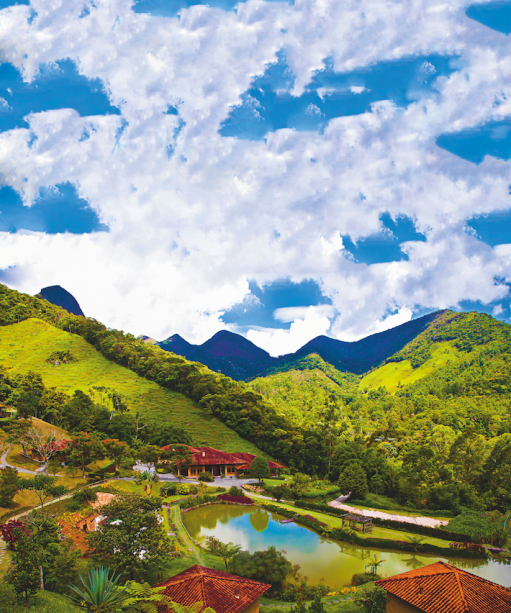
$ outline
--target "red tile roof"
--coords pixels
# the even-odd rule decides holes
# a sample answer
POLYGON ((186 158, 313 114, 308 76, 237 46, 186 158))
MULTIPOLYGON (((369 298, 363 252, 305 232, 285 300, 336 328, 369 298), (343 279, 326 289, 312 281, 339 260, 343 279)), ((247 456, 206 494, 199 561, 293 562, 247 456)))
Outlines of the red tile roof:
POLYGON ((397 597, 427 613, 511 613, 511 590, 443 562, 438 562, 421 568, 380 580, 375 583, 397 597))
MULTIPOLYGON (((168 596, 175 602, 187 606, 197 602, 203 603, 196 613, 202 613, 207 607, 211 607, 216 613, 240 613, 272 586, 222 572, 195 565, 191 568, 159 584, 159 586, 166 586, 164 594, 168 596)), ((170 613, 169 607, 161 604, 158 608, 158 613, 170 613)))
MULTIPOLYGON (((238 468, 248 469, 256 456, 249 453, 229 453, 208 447, 188 447, 193 457, 192 465, 196 466, 217 465, 232 465, 238 468)), ((283 464, 271 461, 268 462, 270 468, 285 468, 283 464)), ((172 444, 161 448, 166 451, 175 447, 172 444)))

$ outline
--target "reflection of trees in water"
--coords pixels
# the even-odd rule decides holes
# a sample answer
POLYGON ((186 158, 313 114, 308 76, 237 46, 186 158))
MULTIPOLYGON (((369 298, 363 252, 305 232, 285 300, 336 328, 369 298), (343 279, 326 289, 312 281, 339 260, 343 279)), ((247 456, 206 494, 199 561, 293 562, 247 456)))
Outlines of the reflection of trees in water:
POLYGON ((325 542, 330 543, 334 542, 338 545, 341 552, 356 558, 363 560, 365 560, 370 557, 373 550, 357 546, 340 541, 333 541, 329 539, 321 539, 321 542, 325 542))
POLYGON ((488 565, 488 561, 484 559, 456 559, 454 560, 452 559, 447 562, 451 565, 462 569, 471 569, 484 567, 488 565))
POLYGON ((413 554, 410 558, 401 560, 403 561, 403 562, 408 568, 417 569, 423 566, 424 566, 424 562, 420 560, 414 555, 413 554))
POLYGON ((258 509, 251 512, 249 518, 250 523, 254 529, 254 530, 258 532, 262 532, 266 530, 268 526, 269 522, 269 514, 261 509, 258 509))
POLYGON ((218 524, 227 525, 229 521, 246 513, 247 509, 239 506, 229 505, 218 505, 214 504, 194 510, 182 515, 184 523, 188 531, 193 538, 197 538, 202 528, 208 530, 214 530, 218 524))

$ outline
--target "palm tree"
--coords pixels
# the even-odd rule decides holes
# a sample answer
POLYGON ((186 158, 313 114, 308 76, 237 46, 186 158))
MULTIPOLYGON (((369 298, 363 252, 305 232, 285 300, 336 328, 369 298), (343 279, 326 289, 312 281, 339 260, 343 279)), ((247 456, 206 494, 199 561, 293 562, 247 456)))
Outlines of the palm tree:
POLYGON ((375 554, 373 560, 369 563, 365 565, 365 569, 367 569, 367 567, 370 567, 370 570, 371 574, 376 575, 378 570, 378 568, 381 564, 385 562, 387 560, 380 560, 376 554, 375 554))
POLYGON ((111 577, 109 568, 100 567, 88 571, 88 579, 86 582, 80 574, 80 579, 83 585, 82 590, 73 585, 69 586, 76 595, 71 597, 79 607, 86 608, 88 613, 108 613, 116 611, 126 599, 125 588, 119 588, 118 584, 120 575, 114 576, 113 571, 111 577))

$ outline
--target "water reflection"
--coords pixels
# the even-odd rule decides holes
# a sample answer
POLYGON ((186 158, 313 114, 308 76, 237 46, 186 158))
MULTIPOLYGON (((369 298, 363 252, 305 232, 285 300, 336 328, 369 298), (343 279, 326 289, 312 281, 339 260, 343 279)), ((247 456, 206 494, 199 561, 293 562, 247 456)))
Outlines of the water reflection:
MULTIPOLYGON (((330 540, 322 537, 312 530, 294 523, 284 524, 278 523, 283 516, 267 512, 262 509, 227 505, 212 505, 195 510, 183 515, 183 520, 188 531, 195 540, 201 542, 211 535, 223 541, 241 545, 243 549, 252 552, 274 546, 278 549, 284 549, 289 560, 294 564, 299 564, 301 568, 300 572, 314 585, 324 579, 328 586, 339 587, 350 583, 353 574, 363 572, 368 561, 375 554, 381 554, 378 550, 330 540)), ((505 586, 511 586, 511 574, 508 567, 503 563, 495 560, 456 560, 443 558, 447 562, 505 586)), ((384 576, 390 576, 436 562, 442 558, 405 553, 385 551, 381 553, 386 561, 380 568, 380 573, 384 576)))

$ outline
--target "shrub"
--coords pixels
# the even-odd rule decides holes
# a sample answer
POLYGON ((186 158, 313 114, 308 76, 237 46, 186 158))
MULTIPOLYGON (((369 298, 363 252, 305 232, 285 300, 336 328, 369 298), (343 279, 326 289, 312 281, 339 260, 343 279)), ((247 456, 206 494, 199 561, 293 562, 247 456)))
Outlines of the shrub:
POLYGON ((227 502, 231 502, 239 504, 243 504, 252 505, 253 501, 249 498, 245 496, 233 496, 226 494, 222 494, 218 496, 218 499, 227 502))
POLYGON ((161 487, 160 492, 161 497, 167 497, 175 495, 178 489, 176 484, 174 483, 169 483, 168 485, 164 486, 161 487))
POLYGON ((198 489, 197 486, 193 485, 190 485, 189 489, 189 493, 192 495, 196 495, 198 493, 198 489))
POLYGON ((356 573, 352 576, 352 580, 351 582, 353 586, 359 586, 369 582, 372 582, 381 579, 380 575, 376 574, 368 573, 362 572, 364 573, 356 573))
POLYGON ((2 535, 3 540, 9 545, 11 549, 15 550, 15 544, 19 537, 20 533, 16 531, 20 530, 26 535, 30 534, 30 529, 28 525, 23 522, 19 520, 12 520, 7 523, 0 526, 0 530, 2 535))
POLYGON ((214 482, 214 478, 210 471, 204 471, 200 473, 198 477, 199 481, 206 482, 214 482))
POLYGON ((187 495, 189 492, 189 488, 188 486, 184 484, 180 484, 177 489, 177 493, 181 495, 187 495))
POLYGON ((218 493, 222 493, 226 492, 226 488, 224 487, 217 487, 216 490, 218 493))
POLYGON ((228 493, 231 496, 244 496, 244 493, 242 489, 234 485, 229 488, 228 493))

